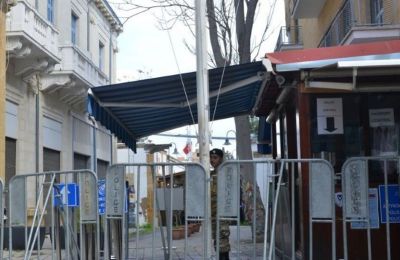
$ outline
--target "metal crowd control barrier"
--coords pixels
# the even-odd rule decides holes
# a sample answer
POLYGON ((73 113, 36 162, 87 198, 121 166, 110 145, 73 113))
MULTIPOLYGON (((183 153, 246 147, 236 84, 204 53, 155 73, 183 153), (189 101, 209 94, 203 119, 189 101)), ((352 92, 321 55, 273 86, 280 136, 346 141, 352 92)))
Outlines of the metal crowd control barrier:
POLYGON ((8 248, 9 254, 8 259, 17 258, 30 259, 34 250, 37 252, 37 258, 66 259, 99 259, 99 231, 98 212, 97 179, 96 174, 88 170, 79 170, 75 171, 35 173, 24 175, 17 175, 12 178, 9 183, 8 238, 9 236, 8 248), (46 233, 50 232, 50 239, 46 233), (17 247, 23 251, 16 251, 17 247), (43 245, 45 238, 47 243, 43 245))
POLYGON ((206 227, 208 223, 205 217, 207 215, 206 200, 207 181, 204 168, 200 164, 192 163, 158 163, 154 164, 122 164, 110 166, 107 171, 106 179, 105 234, 105 259, 144 259, 203 258, 207 257, 207 232, 206 227), (126 206, 128 202, 126 184, 128 179, 134 182, 136 187, 136 197, 135 206, 136 214, 134 228, 129 227, 128 223, 126 206), (184 236, 183 240, 174 240, 173 233, 173 226, 180 223, 183 214, 184 216, 184 236), (146 214, 151 228, 151 234, 142 229, 139 224, 139 213, 141 207, 142 211, 149 210, 146 214), (201 224, 201 232, 190 235, 192 228, 191 224, 196 223, 197 227, 201 224), (142 192, 142 183, 148 184, 143 186, 147 188, 146 192, 142 192))
POLYGON ((4 235, 4 207, 3 203, 4 185, 3 180, 0 179, 0 217, 1 221, 0 226, 0 259, 3 259, 3 253, 4 235))
MULTIPOLYGON (((343 203, 343 238, 344 260, 349 259, 349 252, 348 243, 349 243, 347 226, 349 222, 353 229, 355 224, 357 229, 366 229, 367 237, 367 255, 370 260, 374 258, 372 249, 371 228, 376 224, 375 228, 379 228, 379 216, 375 216, 377 219, 375 224, 371 223, 370 213, 371 209, 370 202, 370 192, 377 200, 378 194, 377 188, 371 190, 369 177, 370 167, 371 163, 375 163, 375 175, 378 175, 377 171, 383 172, 383 185, 379 186, 379 196, 381 200, 381 207, 389 210, 385 210, 385 214, 382 214, 381 218, 385 218, 386 222, 385 226, 386 238, 386 257, 388 260, 392 259, 391 254, 391 241, 390 222, 394 221, 390 218, 390 203, 397 203, 393 201, 389 202, 389 189, 400 194, 400 186, 389 185, 388 181, 389 167, 391 166, 395 168, 397 181, 395 183, 400 184, 400 178, 398 173, 400 169, 400 157, 355 157, 347 160, 342 167, 342 181, 343 203)), ((379 258, 385 258, 381 254, 379 258)), ((396 223, 400 223, 397 219, 396 223)))
POLYGON ((334 186, 334 170, 328 161, 320 159, 284 159, 280 160, 257 160, 227 161, 219 167, 217 176, 218 188, 217 226, 216 241, 217 258, 219 257, 220 243, 220 221, 236 221, 236 231, 230 227, 236 234, 236 239, 231 237, 231 256, 252 259, 263 257, 263 259, 296 259, 296 247, 295 243, 296 233, 296 213, 296 188, 294 184, 304 176, 308 175, 309 181, 309 206, 308 210, 309 216, 309 259, 313 259, 313 223, 327 223, 331 225, 332 239, 332 259, 336 259, 336 240, 334 186), (240 182, 245 180, 239 176, 241 171, 247 165, 255 166, 249 176, 255 184, 257 179, 256 170, 267 184, 258 182, 260 186, 266 187, 263 193, 265 213, 264 226, 264 240, 262 244, 256 241, 255 232, 251 235, 251 230, 255 230, 257 223, 256 215, 254 211, 257 207, 255 194, 256 190, 252 190, 253 196, 251 229, 247 229, 247 233, 241 241, 241 232, 245 233, 246 227, 240 227, 240 182), (251 239, 251 246, 247 241, 251 239))

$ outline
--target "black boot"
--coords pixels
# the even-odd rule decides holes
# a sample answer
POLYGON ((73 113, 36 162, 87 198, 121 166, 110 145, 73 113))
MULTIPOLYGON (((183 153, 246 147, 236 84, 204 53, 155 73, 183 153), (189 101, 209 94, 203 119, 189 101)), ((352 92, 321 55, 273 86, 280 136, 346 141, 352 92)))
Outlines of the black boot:
POLYGON ((219 260, 229 260, 229 252, 222 252, 224 253, 219 253, 219 260))

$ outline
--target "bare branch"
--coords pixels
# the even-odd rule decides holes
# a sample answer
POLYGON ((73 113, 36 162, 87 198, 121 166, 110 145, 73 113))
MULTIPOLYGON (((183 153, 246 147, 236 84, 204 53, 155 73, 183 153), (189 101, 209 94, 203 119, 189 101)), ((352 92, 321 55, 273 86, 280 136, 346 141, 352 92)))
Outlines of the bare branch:
MULTIPOLYGON (((266 16, 265 10, 260 14, 261 4, 259 0, 207 0, 208 19, 210 39, 213 58, 213 63, 218 66, 223 66, 226 64, 250 62, 251 57, 257 57, 262 50, 263 45, 277 29, 270 27, 274 12, 277 0, 262 1, 262 4, 268 3, 268 11, 266 16), (261 33, 258 28, 257 34, 253 33, 254 24, 256 20, 262 21, 261 33)), ((158 23, 157 27, 161 30, 171 30, 179 24, 184 26, 192 37, 195 37, 194 5, 193 1, 187 0, 114 0, 110 2, 125 14, 126 16, 121 17, 125 23, 136 16, 150 12, 157 18, 158 23)), ((192 54, 194 50, 192 44, 185 40, 184 45, 192 54)))

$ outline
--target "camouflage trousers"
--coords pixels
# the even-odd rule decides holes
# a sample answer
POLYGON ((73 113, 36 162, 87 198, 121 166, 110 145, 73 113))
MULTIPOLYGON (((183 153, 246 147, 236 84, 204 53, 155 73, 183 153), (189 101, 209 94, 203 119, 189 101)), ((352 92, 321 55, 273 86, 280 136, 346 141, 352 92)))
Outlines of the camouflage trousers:
MULTIPOLYGON (((230 233, 229 222, 225 221, 220 221, 220 227, 219 225, 220 230, 219 235, 219 253, 225 253, 230 251, 230 246, 229 239, 230 233)), ((214 243, 214 248, 217 252, 216 246, 217 248, 217 239, 216 235, 217 225, 215 218, 212 222, 212 235, 214 243)))

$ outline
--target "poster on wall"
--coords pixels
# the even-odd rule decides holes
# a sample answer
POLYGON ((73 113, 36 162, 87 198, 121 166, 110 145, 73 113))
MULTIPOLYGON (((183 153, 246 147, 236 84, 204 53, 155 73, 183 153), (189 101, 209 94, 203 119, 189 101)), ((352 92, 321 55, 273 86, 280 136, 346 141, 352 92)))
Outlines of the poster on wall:
POLYGON ((396 156, 398 153, 398 130, 394 118, 394 110, 391 108, 386 108, 382 109, 369 109, 369 124, 371 128, 373 140, 372 141, 372 145, 371 154, 374 156, 396 156))
POLYGON ((329 135, 342 134, 344 133, 343 128, 343 113, 342 98, 317 98, 317 121, 318 135, 329 135))
POLYGON ((382 109, 369 109, 369 124, 371 128, 379 127, 394 126, 394 110, 391 108, 386 108, 382 109))

